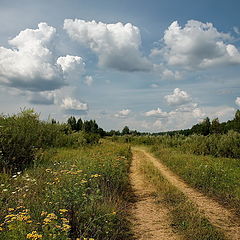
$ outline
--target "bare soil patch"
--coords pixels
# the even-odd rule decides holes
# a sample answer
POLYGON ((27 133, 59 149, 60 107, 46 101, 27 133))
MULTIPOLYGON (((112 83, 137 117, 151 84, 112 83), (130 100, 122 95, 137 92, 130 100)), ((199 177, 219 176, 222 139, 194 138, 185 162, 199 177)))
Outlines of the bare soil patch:
POLYGON ((133 231, 136 239, 143 240, 153 240, 177 240, 182 239, 174 230, 171 226, 168 210, 166 207, 160 204, 156 204, 156 199, 154 196, 155 190, 153 186, 146 182, 143 176, 139 170, 139 165, 140 157, 137 151, 133 151, 133 159, 130 176, 131 183, 135 197, 135 200, 131 207, 131 219, 130 219, 133 224, 133 231))

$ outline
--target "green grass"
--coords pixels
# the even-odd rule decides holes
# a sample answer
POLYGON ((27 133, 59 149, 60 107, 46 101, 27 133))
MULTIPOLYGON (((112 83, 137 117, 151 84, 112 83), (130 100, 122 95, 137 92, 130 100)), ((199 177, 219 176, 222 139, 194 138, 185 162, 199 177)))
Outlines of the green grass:
POLYGON ((129 230, 129 224, 126 220, 126 214, 125 209, 129 195, 129 181, 128 176, 131 159, 131 153, 129 147, 123 144, 103 143, 101 145, 88 147, 79 149, 51 149, 45 152, 39 153, 37 158, 33 167, 22 173, 11 176, 4 174, 0 174, 0 240, 43 239, 90 239, 131 239, 131 234, 129 230))
POLYGON ((222 158, 218 158, 210 156, 201 156, 192 154, 182 153, 175 148, 165 148, 159 145, 152 147, 152 151, 156 157, 158 157, 163 163, 180 176, 188 183, 192 186, 200 190, 208 195, 217 199, 221 202, 227 206, 235 208, 239 215, 240 213, 240 163, 239 159, 222 158))
POLYGON ((149 162, 145 161, 141 161, 140 169, 144 174, 147 179, 156 187, 157 191, 157 201, 163 203, 169 210, 172 223, 171 224, 180 234, 184 236, 184 239, 193 240, 221 240, 225 239, 224 235, 220 232, 213 226, 210 223, 207 219, 202 216, 195 205, 189 201, 185 195, 172 185, 166 180, 162 176, 153 164, 149 162))

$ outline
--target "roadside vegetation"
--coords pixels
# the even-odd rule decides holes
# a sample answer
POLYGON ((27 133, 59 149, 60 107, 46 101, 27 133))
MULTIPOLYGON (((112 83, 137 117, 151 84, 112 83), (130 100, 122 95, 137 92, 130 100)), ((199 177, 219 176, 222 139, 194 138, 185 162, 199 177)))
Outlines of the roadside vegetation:
POLYGON ((211 156, 200 156, 192 154, 179 152, 177 149, 169 148, 164 147, 159 145, 154 145, 151 149, 155 156, 159 158, 163 163, 176 173, 183 179, 192 186, 198 189, 208 195, 214 198, 217 198, 218 201, 227 206, 235 208, 237 214, 240 214, 240 163, 239 159, 223 158, 218 158, 211 156))
POLYGON ((104 239, 131 239, 128 221, 126 219, 126 207, 129 197, 130 190, 128 176, 131 159, 131 153, 129 145, 109 143, 102 140, 99 144, 100 134, 85 131, 87 130, 73 131, 70 124, 59 124, 55 122, 44 122, 39 120, 39 115, 30 110, 11 116, 1 116, 0 121, 0 142, 1 154, 0 163, 1 167, 0 178, 0 240, 21 240, 31 239, 35 240, 42 239, 47 240, 58 239, 79 239, 83 240, 104 239))

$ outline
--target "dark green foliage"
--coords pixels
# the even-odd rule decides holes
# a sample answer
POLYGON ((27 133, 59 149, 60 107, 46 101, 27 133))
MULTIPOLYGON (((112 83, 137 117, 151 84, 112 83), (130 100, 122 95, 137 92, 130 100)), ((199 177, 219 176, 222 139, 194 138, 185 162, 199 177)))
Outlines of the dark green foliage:
POLYGON ((73 131, 76 131, 77 129, 77 125, 76 118, 73 116, 71 116, 67 121, 67 122, 70 126, 73 131))
POLYGON ((79 118, 77 122, 76 129, 78 131, 84 130, 83 129, 83 122, 81 118, 79 118))
POLYGON ((130 134, 130 130, 129 130, 128 126, 125 126, 122 131, 122 135, 125 135, 130 134))

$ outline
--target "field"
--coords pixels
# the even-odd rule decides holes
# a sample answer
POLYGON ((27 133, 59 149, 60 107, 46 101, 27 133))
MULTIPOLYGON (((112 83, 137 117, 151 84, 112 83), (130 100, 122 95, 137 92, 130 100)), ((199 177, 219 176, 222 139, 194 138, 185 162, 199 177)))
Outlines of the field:
POLYGON ((240 186, 239 133, 231 131, 225 134, 204 136, 192 135, 187 137, 182 135, 167 136, 134 136, 130 135, 109 137, 103 136, 103 130, 99 129, 95 121, 82 122, 83 127, 79 129, 71 117, 69 124, 60 124, 40 121, 39 116, 32 111, 25 111, 13 116, 1 116, 0 121, 0 152, 0 240, 14 240, 37 239, 48 240, 54 239, 71 240, 110 240, 153 239, 222 240, 226 239, 238 240, 240 235, 240 186))
POLYGON ((60 148, 48 150, 41 155, 34 166, 23 172, 18 172, 11 176, 4 174, 0 175, 1 180, 0 193, 0 220, 1 224, 0 239, 4 240, 15 239, 124 239, 130 239, 128 225, 125 218, 126 212, 124 209, 128 197, 125 193, 129 192, 128 171, 130 163, 131 155, 130 149, 125 145, 109 144, 104 143, 99 146, 86 147, 81 149, 68 149, 60 148))

